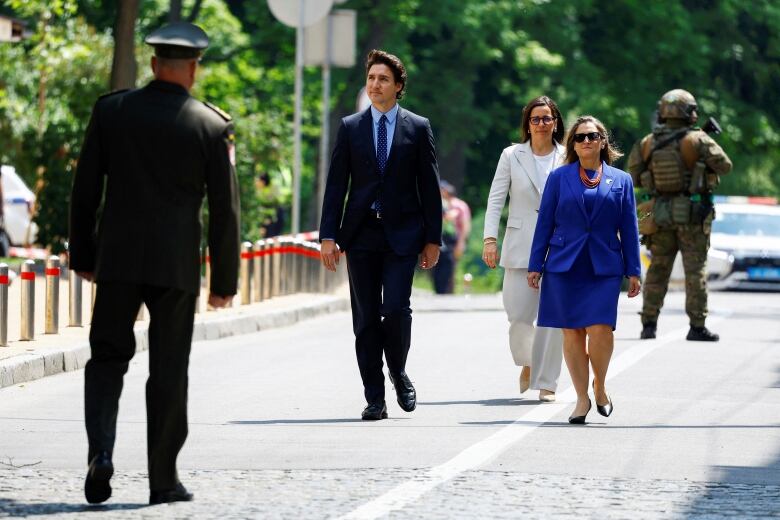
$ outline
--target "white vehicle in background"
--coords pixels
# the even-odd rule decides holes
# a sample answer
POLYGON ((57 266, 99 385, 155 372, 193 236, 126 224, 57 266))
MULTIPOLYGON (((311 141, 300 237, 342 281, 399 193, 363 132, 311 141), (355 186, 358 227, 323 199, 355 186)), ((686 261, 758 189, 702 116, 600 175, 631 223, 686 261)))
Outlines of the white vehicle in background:
POLYGON ((713 223, 710 249, 708 255, 708 274, 709 283, 712 288, 737 289, 780 290, 780 208, 772 198, 725 197, 721 199, 716 198, 716 217, 713 223))
POLYGON ((4 226, 0 231, 0 256, 7 256, 8 246, 26 246, 35 242, 38 230, 37 225, 31 220, 35 201, 35 196, 16 172, 15 168, 3 164, 0 168, 0 180, 2 187, 4 214, 4 226))
MULTIPOLYGON (((716 216, 713 222, 710 247, 707 258, 707 270, 708 288, 715 289, 780 290, 780 209, 775 198, 767 197, 716 196, 714 200, 716 216)), ((681 255, 677 254, 670 281, 670 286, 684 288, 684 272, 681 255)), ((642 247, 643 279, 650 261, 651 255, 647 249, 642 247)))

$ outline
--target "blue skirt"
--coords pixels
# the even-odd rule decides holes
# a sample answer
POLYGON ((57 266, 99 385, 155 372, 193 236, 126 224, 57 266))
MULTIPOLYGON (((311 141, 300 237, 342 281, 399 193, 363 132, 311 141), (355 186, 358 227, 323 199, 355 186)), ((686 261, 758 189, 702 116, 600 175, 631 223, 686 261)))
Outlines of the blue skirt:
POLYGON ((537 325, 544 327, 577 329, 599 324, 609 325, 614 331, 616 326, 618 300, 623 276, 599 276, 594 273, 589 252, 586 245, 568 272, 560 273, 544 272, 541 283, 540 305, 538 314, 537 325))

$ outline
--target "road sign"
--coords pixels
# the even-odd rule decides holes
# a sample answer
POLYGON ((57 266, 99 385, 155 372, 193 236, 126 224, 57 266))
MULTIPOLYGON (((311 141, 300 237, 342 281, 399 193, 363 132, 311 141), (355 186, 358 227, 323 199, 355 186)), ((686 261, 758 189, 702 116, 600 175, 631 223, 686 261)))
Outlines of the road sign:
POLYGON ((356 50, 356 24, 357 16, 355 10, 334 10, 327 16, 317 23, 305 29, 304 64, 308 66, 321 66, 326 64, 337 67, 353 67, 356 62, 355 58, 356 50), (327 59, 327 54, 330 54, 330 60, 327 59))
POLYGON ((268 6, 274 16, 280 21, 288 26, 298 28, 311 26, 324 18, 330 10, 333 4, 333 0, 268 0, 268 6))

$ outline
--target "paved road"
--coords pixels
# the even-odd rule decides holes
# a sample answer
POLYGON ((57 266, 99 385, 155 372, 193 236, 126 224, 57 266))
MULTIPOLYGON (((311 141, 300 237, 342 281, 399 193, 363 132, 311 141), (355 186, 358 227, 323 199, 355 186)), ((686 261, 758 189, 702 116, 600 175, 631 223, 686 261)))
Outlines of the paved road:
POLYGON ((461 299, 418 301, 408 370, 417 387, 420 404, 414 414, 405 413, 389 398, 389 421, 361 423, 362 393, 353 352, 350 315, 343 312, 287 328, 195 344, 190 375, 190 437, 180 457, 180 478, 196 495, 195 503, 146 507, 144 385, 147 354, 138 354, 126 379, 115 457, 114 498, 102 509, 84 506, 82 490, 87 445, 82 423, 82 372, 68 373, 0 390, 0 489, 0 516, 81 516, 86 509, 104 511, 94 518, 328 518, 332 517, 449 518, 780 518, 780 294, 715 293, 711 300, 712 326, 723 338, 717 345, 685 342, 687 320, 682 310, 683 294, 671 294, 655 341, 638 341, 638 301, 622 299, 609 387, 616 408, 609 420, 591 412, 587 427, 568 426, 573 396, 565 367, 561 379, 558 404, 539 404, 534 391, 518 396, 517 377, 506 343, 506 320, 493 301, 476 306, 461 299))

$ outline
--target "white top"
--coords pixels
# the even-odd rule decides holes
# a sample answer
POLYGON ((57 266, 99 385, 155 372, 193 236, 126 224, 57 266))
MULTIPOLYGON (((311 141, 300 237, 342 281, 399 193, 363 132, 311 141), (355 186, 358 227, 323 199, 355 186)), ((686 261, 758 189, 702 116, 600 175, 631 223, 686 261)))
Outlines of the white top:
POLYGON ((543 184, 545 183, 549 174, 556 166, 555 162, 557 151, 554 147, 553 149, 549 154, 541 156, 539 155, 533 154, 535 164, 538 175, 543 184))

